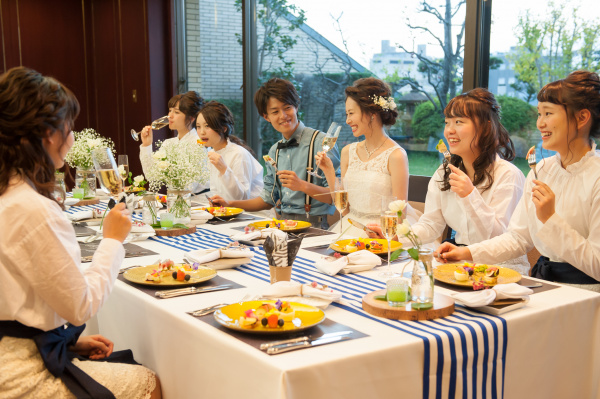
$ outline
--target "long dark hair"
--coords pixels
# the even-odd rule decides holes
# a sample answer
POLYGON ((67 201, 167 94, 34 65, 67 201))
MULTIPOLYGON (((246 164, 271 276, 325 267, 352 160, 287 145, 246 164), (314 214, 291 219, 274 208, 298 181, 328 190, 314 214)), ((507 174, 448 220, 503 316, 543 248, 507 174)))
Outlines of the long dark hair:
POLYGON ((55 165, 43 145, 43 139, 57 131, 61 132, 64 143, 80 110, 79 102, 71 91, 54 78, 44 76, 34 70, 24 67, 14 67, 0 76, 0 196, 6 192, 11 176, 18 176, 29 180, 40 194, 54 201, 55 179, 55 165))
POLYGON ((204 117, 205 121, 210 128, 219 134, 222 139, 226 140, 228 139, 232 142, 243 147, 247 150, 255 157, 255 152, 241 139, 234 135, 234 117, 231 111, 223 104, 216 101, 209 101, 201 108, 200 113, 204 117))
POLYGON ((381 97, 387 100, 392 97, 391 88, 387 83, 379 79, 372 77, 358 79, 352 85, 345 89, 346 100, 350 96, 359 106, 361 112, 369 115, 378 114, 384 126, 392 126, 396 123, 396 119, 399 115, 396 109, 392 109, 388 107, 384 108, 375 102, 375 99, 381 97))
POLYGON ((570 126, 571 120, 575 120, 575 113, 584 109, 588 109, 591 114, 592 124, 590 131, 590 136, 596 138, 600 137, 600 78, 596 73, 583 70, 579 70, 570 73, 566 78, 546 84, 539 92, 537 96, 538 102, 547 102, 560 105, 564 108, 567 116, 567 125, 570 126))
POLYGON ((178 94, 174 96, 169 100, 168 105, 169 108, 173 108, 179 104, 179 110, 188 118, 186 118, 189 122, 185 123, 187 127, 195 127, 196 123, 196 118, 201 109, 205 102, 198 92, 194 91, 189 91, 182 94, 178 94))
MULTIPOLYGON (((479 148, 480 154, 473 163, 474 171, 475 171, 473 185, 477 186, 485 182, 482 191, 489 189, 493 183, 493 165, 498 154, 504 160, 512 161, 515 156, 514 146, 505 127, 501 123, 501 108, 493 94, 484 88, 476 88, 453 98, 445 108, 444 113, 446 118, 462 117, 471 119, 475 126, 475 135, 470 145, 479 148)), ((441 185, 441 190, 446 191, 450 189, 449 177, 451 172, 449 167, 445 165, 444 176, 441 185)), ((449 163, 466 172, 462 157, 453 154, 449 163)))

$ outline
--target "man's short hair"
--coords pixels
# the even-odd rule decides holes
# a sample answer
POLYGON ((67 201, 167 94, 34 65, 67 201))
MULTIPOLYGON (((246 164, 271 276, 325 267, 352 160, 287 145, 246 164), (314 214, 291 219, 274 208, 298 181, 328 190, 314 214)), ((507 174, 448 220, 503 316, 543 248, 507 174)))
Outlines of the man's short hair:
POLYGON ((270 98, 273 97, 285 104, 299 108, 300 101, 300 97, 292 83, 284 79, 278 78, 271 78, 258 89, 254 96, 254 102, 260 115, 263 116, 267 114, 267 105, 270 98))

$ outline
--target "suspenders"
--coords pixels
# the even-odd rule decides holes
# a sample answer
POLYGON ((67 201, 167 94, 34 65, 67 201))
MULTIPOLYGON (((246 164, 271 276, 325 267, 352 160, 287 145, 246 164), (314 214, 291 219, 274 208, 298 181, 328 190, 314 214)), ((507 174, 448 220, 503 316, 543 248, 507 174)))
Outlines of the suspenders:
MULTIPOLYGON (((314 144, 319 132, 318 130, 315 130, 311 138, 307 160, 307 170, 312 170, 314 163, 314 144)), ((307 194, 305 194, 305 203, 304 208, 308 218, 311 208, 311 204, 312 198, 307 194)), ((271 198, 276 208, 281 208, 281 198, 275 203, 274 197, 275 183, 277 180, 276 176, 271 193, 271 198)), ((277 149, 275 155, 275 162, 278 167, 279 148, 277 149)), ((312 177, 308 172, 306 180, 308 183, 312 183, 312 177)), ((280 198, 281 196, 281 186, 280 188, 280 198)))

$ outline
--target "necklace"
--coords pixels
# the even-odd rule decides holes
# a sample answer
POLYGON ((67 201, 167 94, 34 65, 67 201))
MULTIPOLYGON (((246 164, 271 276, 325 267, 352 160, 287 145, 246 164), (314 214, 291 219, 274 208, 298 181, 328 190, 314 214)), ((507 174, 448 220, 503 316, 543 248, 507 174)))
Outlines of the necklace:
POLYGON ((370 159, 372 154, 376 152, 387 140, 387 138, 389 137, 385 136, 383 141, 382 142, 378 147, 371 151, 369 151, 366 144, 366 140, 365 139, 364 146, 365 152, 366 152, 368 156, 367 160, 369 160, 370 159))

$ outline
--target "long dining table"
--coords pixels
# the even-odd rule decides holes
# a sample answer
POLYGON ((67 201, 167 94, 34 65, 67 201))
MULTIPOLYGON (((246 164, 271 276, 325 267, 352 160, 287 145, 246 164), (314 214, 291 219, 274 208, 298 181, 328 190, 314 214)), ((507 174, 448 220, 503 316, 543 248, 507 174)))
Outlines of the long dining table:
MULTIPOLYGON (((132 349, 137 361, 156 371, 160 379, 164 398, 363 398, 367 397, 440 398, 600 398, 600 295, 589 291, 545 282, 546 289, 534 293, 525 307, 499 315, 492 315, 457 304, 451 316, 428 321, 400 321, 373 316, 362 309, 362 298, 370 292, 386 288, 377 268, 366 272, 329 276, 318 271, 313 264, 321 255, 309 249, 332 240, 337 236, 306 237, 293 265, 292 280, 304 283, 316 281, 342 293, 342 301, 330 304, 325 311, 327 320, 362 333, 358 338, 270 356, 225 329, 185 313, 220 303, 236 303, 249 294, 259 293, 270 285, 268 263, 262 246, 252 247, 255 254, 250 263, 231 269, 219 270, 217 275, 235 283, 237 288, 166 299, 156 298, 130 283, 118 280, 97 317, 97 330, 115 342, 115 349, 132 349)), ((125 258, 122 267, 153 264, 159 258, 180 262, 188 251, 205 248, 219 248, 231 243, 230 237, 250 221, 236 219, 217 225, 201 224, 195 233, 177 237, 154 237, 134 243, 160 255, 125 258)), ((436 286, 436 293, 453 294, 452 286, 436 286)))

